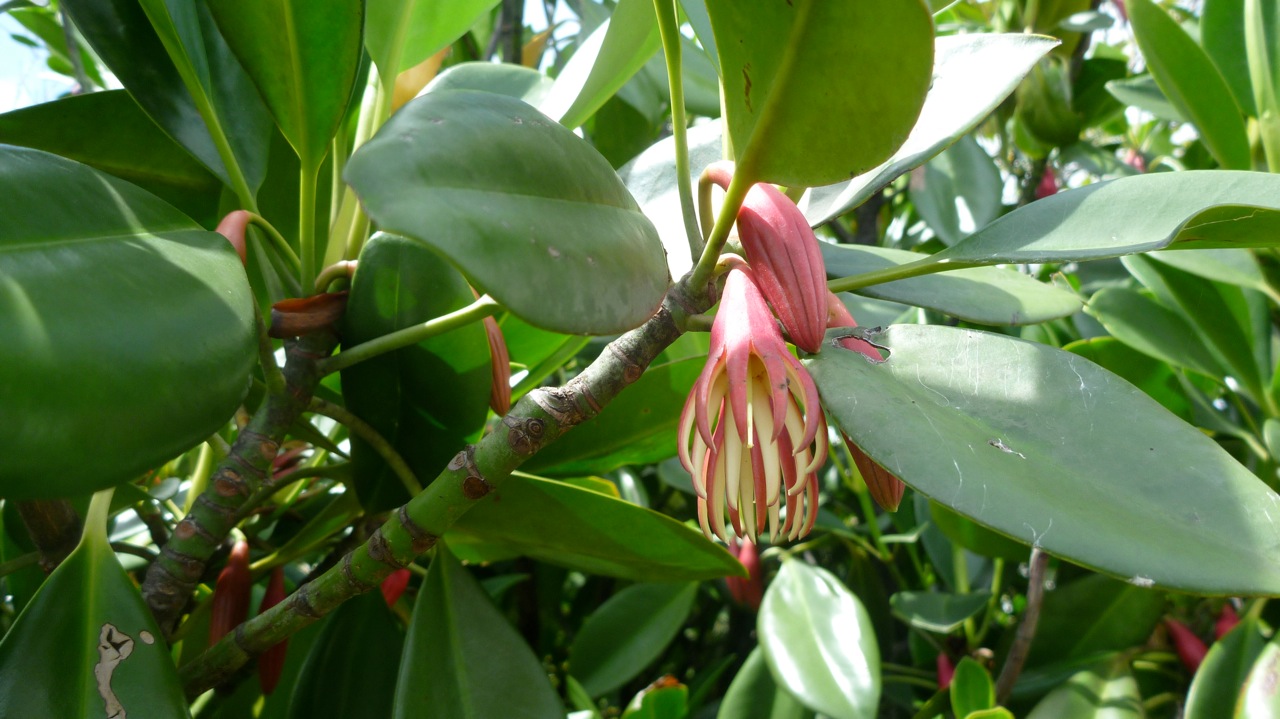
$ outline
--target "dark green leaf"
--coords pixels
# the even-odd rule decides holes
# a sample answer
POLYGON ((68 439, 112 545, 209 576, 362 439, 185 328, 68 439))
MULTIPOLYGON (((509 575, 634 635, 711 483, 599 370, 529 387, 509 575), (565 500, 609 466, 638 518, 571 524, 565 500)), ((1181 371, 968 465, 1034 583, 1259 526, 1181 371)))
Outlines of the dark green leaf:
POLYGON ((910 196, 917 210, 945 245, 951 245, 992 221, 1002 213, 1003 180, 993 161, 972 137, 966 136, 925 164, 922 179, 914 176, 910 188, 910 196))
POLYGON ((293 0, 267 0, 246 4, 232 0, 211 0, 208 5, 229 45, 253 81, 280 128, 301 159, 304 170, 313 171, 318 168, 348 106, 360 62, 364 9, 362 0, 332 0, 317 4, 293 0))
POLYGON ((1037 201, 1004 216, 954 246, 932 257, 941 262, 986 264, 1073 261, 1111 257, 1166 248, 1191 249, 1275 246, 1280 217, 1280 176, 1252 172, 1190 171, 1173 173, 1157 173, 1117 179, 1059 193, 1037 201))
POLYGON ((1246 617, 1229 633, 1211 646, 1193 680, 1186 699, 1185 719, 1213 719, 1228 715, 1228 707, 1235 707, 1242 688, 1246 683, 1251 670, 1267 644, 1259 629, 1259 621, 1253 617, 1246 617))
POLYGON ((371 216, 385 229, 422 241, 454 262, 479 287, 531 324, 568 333, 622 332, 645 321, 657 307, 667 287, 667 270, 657 235, 604 158, 582 140, 517 99, 471 91, 434 91, 406 105, 348 162, 346 177, 360 194, 371 216))
POLYGON ((688 708, 688 688, 682 684, 674 683, 667 685, 666 681, 660 679, 657 683, 636 695, 623 714, 623 719, 685 719, 688 708))
POLYGON ((1247 53, 1242 51, 1246 46, 1244 23, 1244 0, 1205 0, 1201 18, 1200 39, 1205 51, 1223 77, 1239 107, 1249 116, 1258 117, 1250 76, 1247 53))
POLYGON ((758 619, 758 632, 768 665, 776 681, 809 707, 833 719, 869 719, 876 716, 880 693, 880 655, 870 618, 858 598, 826 570, 793 559, 785 562, 765 594, 758 619))
POLYGON ((635 677, 659 656, 680 630, 693 606, 697 591, 696 583, 635 584, 613 596, 588 618, 577 635, 570 650, 570 670, 590 695, 595 697, 613 690, 635 677))
POLYGON ((560 719, 563 715, 562 704, 548 681, 547 674, 530 648, 492 603, 483 588, 444 546, 439 546, 416 603, 395 690, 394 719, 446 717, 453 719, 488 719, 498 717, 514 719, 560 719))
POLYGON ((302 667, 294 689, 287 716, 291 719, 384 719, 391 715, 397 674, 406 637, 379 592, 373 591, 348 600, 324 620, 324 624, 302 667))
POLYGON ((969 719, 975 713, 995 708, 996 700, 994 682, 985 668, 972 658, 966 656, 960 661, 955 670, 950 687, 951 706, 956 718, 969 719))
POLYGON ((1130 0, 1127 7, 1135 38, 1157 83, 1177 110, 1194 123, 1206 145, 1223 168, 1245 170, 1252 169, 1252 160, 1248 137, 1240 110, 1226 82, 1205 53, 1185 31, 1158 6, 1149 0, 1130 0))
POLYGON ((986 557, 997 557, 1012 561, 1024 561, 1028 558, 1030 550, 1026 545, 982 526, 936 502, 929 502, 929 516, 935 526, 951 541, 976 554, 986 557))
POLYGON ((954 631, 966 620, 974 616, 984 608, 990 600, 990 593, 983 591, 963 595, 931 592, 901 591, 894 594, 889 600, 893 610, 897 616, 915 627, 928 631, 945 634, 954 631))
POLYGON ((1111 81, 1106 84, 1107 91, 1123 104, 1135 107, 1150 113, 1158 119, 1176 122, 1186 122, 1185 118, 1163 93, 1150 74, 1144 74, 1136 77, 1111 81))
POLYGON ((83 165, 41 152, 4 146, 0 152, 0 308, 0 425, 8 428, 0 437, 0 493, 10 498, 77 494, 119 483, 169 459, 208 437, 229 419, 245 393, 256 354, 252 299, 242 266, 226 239, 199 226, 149 193, 83 165))
POLYGON ((697 580, 733 575, 745 576, 742 566, 721 547, 706 541, 701 533, 662 514, 617 499, 563 483, 515 474, 454 524, 447 537, 455 544, 471 539, 498 544, 540 560, 586 572, 640 581, 697 580))
MULTIPOLYGON (((911 278, 859 289, 858 293, 875 298, 924 307, 955 316, 966 321, 990 325, 1017 325, 1034 324, 1071 315, 1081 309, 1082 301, 1071 293, 1037 280, 1012 268, 977 267, 911 278)), ((833 278, 845 277, 893 267, 924 259, 925 255, 908 251, 860 245, 838 245, 822 243, 821 247, 828 275, 833 278)))
POLYGON ((1096 337, 1089 340, 1082 340, 1066 345, 1063 349, 1086 358, 1138 387, 1173 413, 1187 421, 1192 417, 1191 404, 1180 384, 1179 379, 1169 364, 1137 351, 1113 337, 1096 337))
POLYGON ((917 0, 866 0, 852 4, 802 0, 786 3, 744 3, 727 0, 707 1, 719 56, 728 133, 739 170, 752 179, 800 187, 832 184, 850 179, 885 161, 904 143, 919 114, 931 80, 933 61, 933 24, 927 7, 917 0))
POLYGON ((364 41, 382 79, 392 81, 402 71, 419 64, 463 35, 482 16, 487 14, 500 0, 468 0, 448 2, 434 2, 430 0, 373 0, 366 3, 364 41))
MULTIPOLYGON (((397 449, 422 484, 431 481, 466 442, 479 433, 487 416, 492 377, 490 352, 483 325, 477 322, 352 366, 341 373, 347 408, 372 426, 397 449)), ((470 287, 457 271, 423 244, 393 235, 377 234, 364 246, 349 298, 342 333, 344 346, 350 347, 459 309, 475 300, 470 287)), ((356 489, 366 510, 379 511, 400 505, 410 498, 402 483, 376 451, 354 434, 351 440, 356 489)))
POLYGON ((103 716, 188 717, 185 700, 166 643, 132 580, 122 570, 106 540, 109 492, 96 495, 86 518, 85 532, 75 551, 51 574, 0 643, 0 715, 8 717, 82 717, 103 716))
POLYGON ((776 684, 761 649, 757 647, 751 653, 731 683, 716 715, 717 719, 812 719, 814 712, 803 705, 785 690, 776 684))
POLYGON ((1038 666, 1067 659, 1091 656, 1099 652, 1127 649, 1145 642, 1158 623, 1165 606, 1165 598, 1158 592, 1130 585, 1097 575, 1091 575, 1059 587, 1046 595, 1035 641, 1032 646, 1029 664, 1038 666))
POLYGON ((1137 586, 1161 586, 1214 593, 1263 594, 1280 588, 1280 566, 1269 549, 1280 537, 1266 513, 1245 509, 1273 506, 1280 498, 1209 438, 1172 415, 1132 385, 1073 354, 1008 337, 947 327, 902 325, 872 337, 890 352, 888 361, 874 365, 859 354, 829 347, 808 363, 827 407, 841 427, 867 454, 922 493, 999 532, 1040 546, 1051 553, 1129 580, 1137 586), (930 437, 928 442, 904 443, 904 437, 930 437))
POLYGON ((1194 329, 1183 315, 1166 307, 1147 295, 1125 288, 1106 288, 1095 294, 1089 301, 1089 312, 1101 322, 1114 337, 1145 354, 1174 365, 1217 377, 1225 375, 1218 361, 1197 337, 1194 329))
POLYGON ((1083 671, 1075 675, 1065 684, 1051 692, 1032 710, 1026 719, 1139 719, 1145 715, 1137 683, 1130 672, 1125 659, 1119 659, 1107 665, 1083 671))

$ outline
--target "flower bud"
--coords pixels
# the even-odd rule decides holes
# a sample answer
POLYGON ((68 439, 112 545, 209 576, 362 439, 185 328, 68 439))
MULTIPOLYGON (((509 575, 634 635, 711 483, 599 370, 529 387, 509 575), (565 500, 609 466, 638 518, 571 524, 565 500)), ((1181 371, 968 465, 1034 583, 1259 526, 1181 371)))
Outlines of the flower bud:
POLYGON ((1058 187, 1056 174, 1051 167, 1046 167, 1040 181, 1035 190, 1034 197, 1038 200, 1058 193, 1058 187))
POLYGON ((747 570, 748 578, 734 577, 725 578, 731 596, 734 601, 753 610, 758 612, 762 599, 764 590, 761 565, 756 545, 750 541, 739 542, 735 541, 729 547, 730 551, 747 570))
POLYGON ((492 368, 492 379, 490 401, 490 406, 497 415, 504 416, 509 412, 511 404, 511 389, 510 382, 511 378, 509 354, 503 334, 495 319, 491 316, 484 318, 483 322, 489 344, 492 368))
POLYGON ((209 644, 214 644, 229 632, 247 619, 248 613, 252 580, 249 568, 249 547, 246 541, 239 541, 234 546, 224 567, 217 578, 212 600, 210 625, 209 644))
MULTIPOLYGON (((288 640, 286 639, 264 651, 258 658, 258 670, 260 686, 264 695, 270 695, 275 689, 279 681, 285 662, 288 640)), ((286 596, 283 566, 277 566, 270 576, 265 593, 259 607, 260 615, 283 600, 286 596)))
POLYGON ((389 608, 393 607, 405 591, 411 576, 409 568, 402 568, 394 571, 384 579, 381 585, 381 591, 386 603, 389 608))
POLYGON ((1208 650, 1204 642, 1184 624, 1174 619, 1166 619, 1165 624, 1174 647, 1179 658, 1188 672, 1194 674, 1202 662, 1208 650))
POLYGON ((953 679, 955 671, 953 663, 945 652, 941 652, 937 655, 936 662, 937 685, 939 690, 944 690, 948 689, 953 679))
POLYGON ((241 260, 242 264, 246 264, 246 230, 252 216, 249 212, 242 210, 236 210, 225 216, 218 224, 216 231, 224 236, 232 245, 241 260))
POLYGON ((1230 601, 1223 605, 1219 618, 1215 623, 1215 639, 1220 640, 1236 626, 1239 622, 1239 617, 1230 601))
POLYGON ((868 489, 870 495, 880 507, 889 512, 896 512, 904 495, 905 485, 897 476, 889 472, 863 452, 843 431, 841 434, 854 462, 868 489))

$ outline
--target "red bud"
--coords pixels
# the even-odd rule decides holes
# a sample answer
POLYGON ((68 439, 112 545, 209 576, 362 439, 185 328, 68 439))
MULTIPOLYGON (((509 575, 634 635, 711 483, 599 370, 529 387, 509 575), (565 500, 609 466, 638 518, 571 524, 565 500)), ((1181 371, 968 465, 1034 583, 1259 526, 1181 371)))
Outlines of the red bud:
MULTIPOLYGON (((270 695, 275 689, 278 683, 283 669, 287 651, 288 640, 286 639, 268 649, 258 657, 258 670, 260 686, 264 695, 270 695)), ((283 566, 277 566, 272 573, 259 608, 260 615, 283 600, 286 596, 283 566)))
POLYGON ((1240 622, 1239 617, 1231 603, 1227 602, 1223 607, 1219 616, 1215 624, 1215 638, 1220 640, 1236 626, 1240 622))
POLYGON ((748 578, 734 577, 725 578, 731 596, 734 601, 750 608, 754 611, 758 611, 762 600, 764 590, 761 567, 757 547, 753 542, 748 541, 740 543, 735 541, 729 549, 748 571, 748 578))
POLYGON ((217 226, 216 231, 224 236, 231 244, 236 251, 243 264, 247 263, 246 256, 246 230, 252 214, 243 210, 237 210, 226 215, 217 226))
POLYGON ((345 312, 348 296, 346 291, 321 294, 303 298, 296 298, 283 300, 274 304, 271 311, 271 324, 268 333, 272 338, 285 339, 300 336, 332 328, 345 312))
POLYGON ((1058 187, 1056 175, 1052 168, 1046 167, 1039 183, 1035 191, 1035 199, 1041 199, 1058 193, 1058 187))
POLYGON ((1184 624, 1174 619, 1166 619, 1165 623, 1176 652, 1184 666, 1190 673, 1194 674, 1203 660, 1207 652, 1207 647, 1203 641, 1184 624))
POLYGON ((936 660, 937 681, 939 690, 944 690, 948 689, 953 679, 955 670, 952 662, 946 653, 938 653, 936 660))
POLYGON ((499 415, 506 415, 511 405, 511 389, 510 382, 511 376, 509 355, 503 334, 495 319, 491 316, 484 318, 483 322, 489 343, 492 367, 492 377, 490 405, 494 412, 499 415))
POLYGON ((247 619, 252 579, 249 568, 249 545, 241 540, 235 544, 225 566, 219 574, 213 595, 211 611, 209 643, 214 644, 229 632, 247 619))
POLYGON ((406 589, 411 575, 407 568, 402 568, 394 571, 384 579, 381 585, 381 591, 388 608, 393 607, 402 595, 406 589))

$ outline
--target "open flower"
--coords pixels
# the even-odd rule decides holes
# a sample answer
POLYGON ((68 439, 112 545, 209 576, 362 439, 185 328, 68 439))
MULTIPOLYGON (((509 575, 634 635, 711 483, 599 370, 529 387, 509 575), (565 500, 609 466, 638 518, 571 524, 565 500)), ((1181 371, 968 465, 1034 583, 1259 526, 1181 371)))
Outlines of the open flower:
POLYGON ((679 455, 699 497, 699 520, 704 533, 728 541, 726 514, 734 536, 756 538, 767 524, 772 540, 783 534, 793 540, 808 533, 816 522, 818 485, 816 472, 826 455, 826 426, 813 380, 788 350, 748 267, 730 270, 712 330, 709 360, 689 395, 680 418, 679 455), (783 504, 786 520, 779 529, 783 504))
MULTIPOLYGON (((759 182, 748 191, 736 219, 738 235, 748 262, 755 271, 755 280, 794 344, 807 352, 817 353, 823 339, 826 316, 826 285, 825 266, 818 241, 807 220, 794 202, 772 185, 759 182)), ((705 172, 707 178, 727 189, 732 178, 734 163, 723 161, 709 166, 705 172)))

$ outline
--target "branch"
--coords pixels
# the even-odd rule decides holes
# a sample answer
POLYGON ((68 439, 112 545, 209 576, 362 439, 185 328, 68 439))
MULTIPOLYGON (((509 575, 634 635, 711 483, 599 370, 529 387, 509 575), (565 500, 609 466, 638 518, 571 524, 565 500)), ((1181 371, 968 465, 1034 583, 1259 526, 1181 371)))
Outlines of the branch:
POLYGON ((1014 642, 1004 663, 996 684, 997 703, 1002 705, 1007 702, 1028 655, 1035 634, 1044 594, 1044 583, 1049 557, 1038 547, 1033 547, 1030 562, 1029 581, 1026 610, 1016 632, 1014 642))
POLYGON ((217 685, 258 654, 329 613, 347 599, 377 587, 386 576, 431 548, 458 518, 489 493, 528 458, 578 424, 594 416, 629 385, 637 380, 655 357, 683 333, 683 319, 690 314, 705 311, 711 303, 705 290, 695 297, 685 289, 688 277, 670 289, 661 308, 644 324, 614 340, 596 360, 563 387, 540 388, 523 397, 495 430, 460 452, 426 489, 397 511, 362 544, 316 580, 303 585, 286 600, 245 623, 179 670, 187 696, 194 697, 217 685))
POLYGON ((330 354, 338 339, 331 332, 322 332, 286 341, 285 392, 269 395, 250 421, 239 434, 228 455, 216 468, 205 491, 198 497, 148 570, 142 589, 143 596, 161 628, 167 635, 171 633, 191 594, 205 572, 208 561, 225 539, 248 500, 270 475, 271 464, 287 431, 307 406, 320 376, 316 362, 330 354))
POLYGON ((48 500, 39 499, 15 502, 18 512, 39 554, 39 564, 47 574, 60 564, 78 544, 81 536, 81 519, 69 501, 60 499, 48 500))

